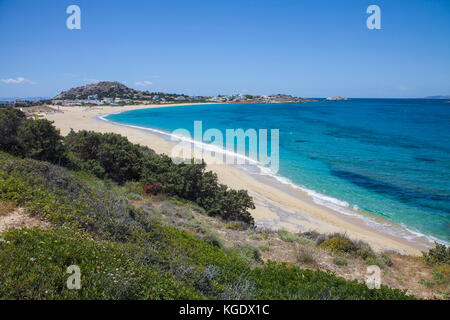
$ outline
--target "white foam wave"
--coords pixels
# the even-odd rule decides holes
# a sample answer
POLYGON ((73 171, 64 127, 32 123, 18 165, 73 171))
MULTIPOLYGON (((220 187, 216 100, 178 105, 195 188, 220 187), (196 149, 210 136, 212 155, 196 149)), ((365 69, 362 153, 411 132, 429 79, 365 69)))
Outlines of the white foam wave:
POLYGON ((279 182, 290 186, 291 187, 302 191, 309 195, 316 204, 326 207, 336 212, 349 216, 353 216, 361 219, 366 225, 376 229, 381 230, 391 235, 405 239, 411 242, 413 242, 420 238, 425 238, 430 242, 437 242, 448 246, 450 243, 432 236, 420 232, 412 229, 401 223, 382 222, 362 213, 357 205, 351 205, 347 202, 322 194, 318 192, 296 184, 289 179, 278 175, 271 172, 269 168, 262 166, 258 166, 260 169, 260 174, 270 176, 279 182))

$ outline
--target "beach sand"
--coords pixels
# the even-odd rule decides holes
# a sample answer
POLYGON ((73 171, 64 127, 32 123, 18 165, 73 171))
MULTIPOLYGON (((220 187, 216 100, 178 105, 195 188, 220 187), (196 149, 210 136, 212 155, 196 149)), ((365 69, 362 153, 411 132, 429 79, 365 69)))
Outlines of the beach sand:
MULTIPOLYGON (((344 232, 352 239, 366 241, 377 251, 392 250, 403 254, 420 255, 422 250, 429 248, 432 244, 424 237, 418 237, 404 228, 374 215, 363 213, 359 215, 346 215, 315 203, 311 197, 303 191, 281 183, 268 176, 254 175, 230 165, 216 164, 206 157, 205 161, 209 170, 216 172, 221 182, 232 188, 248 190, 249 194, 254 198, 256 209, 250 211, 257 225, 276 230, 282 228, 293 232, 314 230, 321 233, 344 232), (377 223, 366 224, 367 219, 361 219, 362 214, 377 223), (380 225, 390 225, 386 230, 376 227, 380 225), (409 236, 414 239, 407 240, 404 235, 409 236)), ((118 107, 103 106, 99 107, 60 107, 60 112, 47 112, 40 115, 54 122, 56 126, 64 136, 72 129, 76 131, 85 129, 100 132, 114 132, 125 136, 132 142, 147 146, 159 153, 170 155, 175 143, 160 135, 150 131, 98 120, 101 115, 137 109, 181 106, 177 105, 142 105, 118 107)), ((195 108, 194 104, 185 107, 195 108)))

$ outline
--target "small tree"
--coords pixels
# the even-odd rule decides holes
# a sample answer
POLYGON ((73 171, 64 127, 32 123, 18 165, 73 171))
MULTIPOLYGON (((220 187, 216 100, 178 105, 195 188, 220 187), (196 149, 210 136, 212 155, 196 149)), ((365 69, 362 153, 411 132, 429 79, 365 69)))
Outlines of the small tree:
POLYGON ((435 248, 431 248, 428 252, 422 252, 425 262, 430 265, 437 264, 450 264, 450 247, 447 247, 446 245, 435 242, 435 248))
POLYGON ((19 110, 6 108, 4 109, 0 109, 0 149, 6 152, 14 154, 18 156, 20 152, 19 148, 18 133, 18 129, 25 120, 25 114, 19 110))
POLYGON ((62 138, 58 130, 54 127, 50 121, 44 119, 34 120, 35 121, 30 120, 24 121, 18 130, 18 140, 22 156, 29 157, 38 160, 51 162, 60 164, 64 159, 64 147, 62 143, 62 138))

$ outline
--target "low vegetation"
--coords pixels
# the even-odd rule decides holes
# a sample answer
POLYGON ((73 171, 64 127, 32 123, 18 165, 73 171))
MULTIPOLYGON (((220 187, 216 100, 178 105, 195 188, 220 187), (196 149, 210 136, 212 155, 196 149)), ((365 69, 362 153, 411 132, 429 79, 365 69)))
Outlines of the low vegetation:
POLYGON ((297 240, 299 238, 292 233, 286 230, 282 229, 278 231, 278 236, 284 241, 293 242, 297 240))
POLYGON ((337 265, 340 266, 344 266, 348 265, 348 261, 345 257, 341 256, 335 256, 337 257, 333 258, 333 262, 337 265))
POLYGON ((423 257, 425 262, 430 265, 438 265, 445 264, 450 265, 450 247, 446 247, 444 244, 440 244, 436 242, 435 243, 435 248, 430 249, 428 252, 423 252, 423 257))
POLYGON ((299 247, 296 251, 296 259, 299 264, 311 264, 315 262, 314 252, 311 248, 307 247, 299 247))

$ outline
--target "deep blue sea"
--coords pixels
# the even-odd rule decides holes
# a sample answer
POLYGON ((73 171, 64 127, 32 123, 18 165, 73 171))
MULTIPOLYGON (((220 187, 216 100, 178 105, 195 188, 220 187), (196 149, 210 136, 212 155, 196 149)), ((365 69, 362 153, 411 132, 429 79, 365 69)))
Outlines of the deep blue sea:
POLYGON ((418 232, 450 243, 450 103, 438 100, 400 99, 351 99, 347 101, 322 101, 299 104, 218 104, 137 110, 106 116, 108 120, 121 123, 153 128, 168 132, 182 127, 193 133, 194 121, 202 120, 203 129, 216 128, 224 132, 228 129, 279 129, 279 146, 280 168, 277 174, 278 178, 309 190, 312 195, 324 195, 323 200, 332 206, 357 208, 377 214, 418 232))

